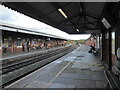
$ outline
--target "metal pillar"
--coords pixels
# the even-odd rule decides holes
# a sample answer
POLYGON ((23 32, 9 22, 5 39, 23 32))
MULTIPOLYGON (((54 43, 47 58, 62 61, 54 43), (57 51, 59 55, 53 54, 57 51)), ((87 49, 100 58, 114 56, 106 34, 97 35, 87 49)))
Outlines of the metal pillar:
POLYGON ((99 46, 98 39, 98 35, 96 35, 96 41, 95 39, 96 48, 100 48, 99 47, 98 44, 99 46))
POLYGON ((14 36, 12 39, 12 53, 14 53, 14 36))
POLYGON ((100 37, 100 33, 98 37, 99 39, 99 48, 101 48, 101 44, 100 37))
POLYGON ((112 70, 112 38, 111 27, 109 30, 109 70, 112 70))
POLYGON ((106 55, 105 50, 106 43, 105 40, 105 30, 106 29, 102 30, 102 61, 105 61, 105 53, 106 55))

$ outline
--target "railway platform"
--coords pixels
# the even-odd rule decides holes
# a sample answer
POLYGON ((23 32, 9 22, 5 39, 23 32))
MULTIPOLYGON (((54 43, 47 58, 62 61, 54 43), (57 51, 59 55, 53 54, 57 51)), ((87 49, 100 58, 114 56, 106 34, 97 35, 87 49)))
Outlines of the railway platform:
POLYGON ((30 55, 28 56, 33 55, 43 53, 50 51, 52 51, 58 49, 59 49, 70 46, 71 45, 64 45, 66 46, 61 46, 53 48, 47 49, 43 49, 30 51, 29 52, 27 51, 17 53, 11 54, 2 55, 1 61, 2 60, 14 58, 24 57, 30 55))
POLYGON ((94 56, 92 53, 88 53, 89 47, 81 44, 79 47, 66 55, 52 62, 41 68, 26 76, 13 83, 6 87, 4 88, 43 88, 47 89, 52 88, 69 88, 73 89, 82 88, 105 88, 105 86, 107 83, 107 81, 105 77, 104 72, 105 68, 103 62, 102 62, 100 57, 98 56, 94 56))

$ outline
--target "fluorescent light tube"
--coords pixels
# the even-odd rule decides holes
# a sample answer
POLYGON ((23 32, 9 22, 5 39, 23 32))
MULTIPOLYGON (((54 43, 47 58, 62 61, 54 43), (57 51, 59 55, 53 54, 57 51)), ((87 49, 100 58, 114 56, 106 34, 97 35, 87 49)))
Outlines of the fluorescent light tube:
POLYGON ((59 8, 58 11, 67 19, 68 18, 66 14, 64 13, 62 9, 59 8))
POLYGON ((79 30, 77 28, 76 30, 79 32, 79 30))
POLYGON ((102 22, 107 29, 109 29, 111 26, 105 18, 104 19, 103 17, 102 22))

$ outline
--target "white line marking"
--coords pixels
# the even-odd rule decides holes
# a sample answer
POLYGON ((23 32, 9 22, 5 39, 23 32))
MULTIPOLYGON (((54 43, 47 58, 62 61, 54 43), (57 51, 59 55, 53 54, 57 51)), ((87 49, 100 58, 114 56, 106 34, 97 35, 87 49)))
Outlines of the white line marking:
POLYGON ((70 62, 57 74, 44 88, 48 88, 57 77, 66 69, 71 62, 70 62))

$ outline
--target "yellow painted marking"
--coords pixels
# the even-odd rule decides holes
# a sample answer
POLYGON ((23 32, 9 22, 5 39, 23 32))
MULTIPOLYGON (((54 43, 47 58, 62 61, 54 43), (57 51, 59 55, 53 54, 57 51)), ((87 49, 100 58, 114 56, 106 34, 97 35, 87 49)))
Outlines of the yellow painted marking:
POLYGON ((97 67, 99 68, 95 68, 98 69, 104 69, 104 67, 97 67))
POLYGON ((93 64, 96 65, 103 65, 101 64, 93 64))
POLYGON ((96 64, 99 65, 103 65, 101 64, 96 64))

